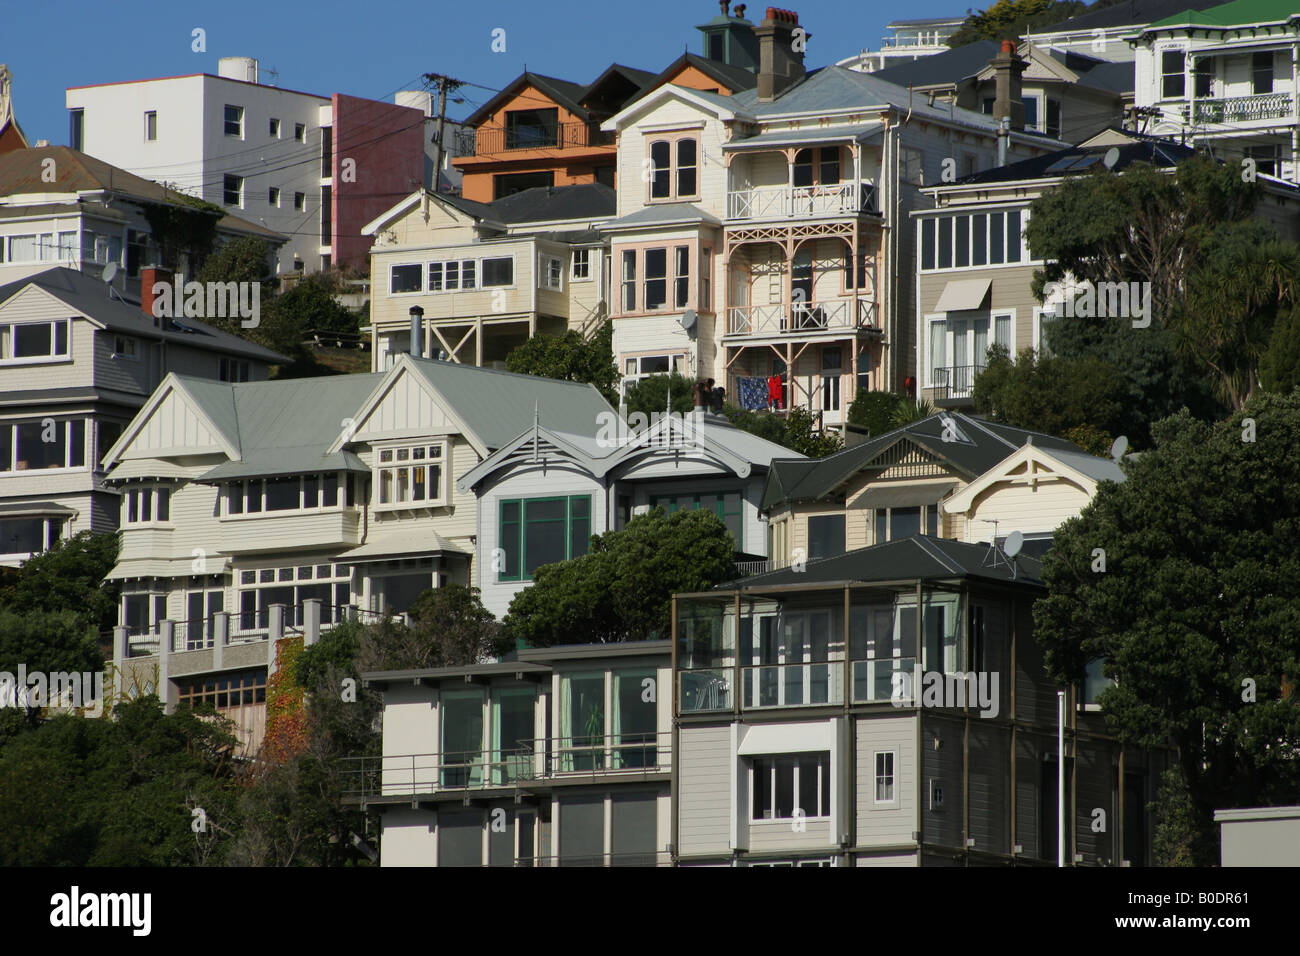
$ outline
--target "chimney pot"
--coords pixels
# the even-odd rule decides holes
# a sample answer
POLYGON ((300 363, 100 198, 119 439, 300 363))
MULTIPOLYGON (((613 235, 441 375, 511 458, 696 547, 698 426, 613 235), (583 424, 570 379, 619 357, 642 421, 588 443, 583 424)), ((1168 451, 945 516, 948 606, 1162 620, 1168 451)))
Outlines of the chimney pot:
POLYGON ((737 5, 735 9, 735 17, 742 19, 744 18, 745 12, 747 5, 743 3, 737 5))
POLYGON ((1001 44, 1001 50, 1003 54, 1012 54, 1016 53, 1018 47, 1016 41, 1007 39, 1009 40, 1003 40, 1001 44))
POLYGON ((730 16, 729 15, 730 0, 719 0, 719 5, 722 17, 730 16))

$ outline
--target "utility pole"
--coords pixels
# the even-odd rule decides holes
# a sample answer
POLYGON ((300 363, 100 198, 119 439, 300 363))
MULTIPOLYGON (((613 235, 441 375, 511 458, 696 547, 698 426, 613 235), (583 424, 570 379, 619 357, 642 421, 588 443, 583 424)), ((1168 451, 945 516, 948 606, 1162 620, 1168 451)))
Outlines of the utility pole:
POLYGON ((445 152, 444 141, 446 104, 448 91, 454 91, 462 86, 462 82, 442 74, 429 73, 424 75, 425 83, 436 83, 438 90, 437 113, 437 123, 434 141, 436 145, 434 169, 433 175, 434 179, 433 187, 435 192, 439 191, 439 185, 442 165, 445 152))

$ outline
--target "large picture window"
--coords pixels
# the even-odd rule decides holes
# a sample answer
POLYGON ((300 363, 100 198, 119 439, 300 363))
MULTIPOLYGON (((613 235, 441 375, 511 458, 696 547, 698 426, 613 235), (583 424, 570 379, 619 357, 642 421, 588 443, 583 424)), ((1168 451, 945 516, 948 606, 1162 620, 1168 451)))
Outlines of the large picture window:
POLYGON ((829 818, 831 789, 829 752, 754 757, 752 765, 752 819, 756 821, 829 818))
POLYGON ((929 271, 1020 263, 1026 255, 1022 235, 1024 210, 1014 209, 980 213, 951 215, 922 219, 920 230, 920 271, 929 271))
POLYGON ((53 546, 60 538, 65 519, 60 517, 26 516, 22 517, 0 518, 0 554, 9 555, 24 555, 42 552, 53 546))
MULTIPOLYGON (((340 474, 335 472, 315 473, 299 476, 284 476, 227 483, 224 490, 225 515, 257 514, 266 511, 329 509, 339 507, 340 474)), ((348 474, 347 481, 350 490, 355 478, 348 474)))
POLYGON ((835 515, 813 516, 808 517, 808 558, 812 560, 843 555, 846 549, 845 524, 845 515, 835 515))
POLYGON ((0 323, 0 361, 19 363, 61 359, 69 357, 69 320, 63 320, 29 323, 0 323))
POLYGON ((390 272, 390 293, 396 294, 422 291, 422 283, 423 269, 419 264, 392 265, 390 272))
POLYGON ((351 574, 349 565, 322 564, 246 570, 239 571, 237 628, 241 631, 260 631, 269 627, 269 607, 275 603, 286 606, 285 624, 301 626, 303 622, 302 603, 309 599, 321 600, 323 621, 333 623, 344 619, 346 606, 351 603, 351 574))
POLYGON ((515 581, 530 580, 538 567, 584 555, 588 552, 591 529, 591 496, 580 496, 503 500, 499 504, 499 545, 503 552, 504 566, 498 574, 498 581, 515 581))
POLYGON ((42 419, 34 421, 13 423, 0 423, 0 472, 19 472, 32 470, 86 468, 85 420, 70 420, 42 419))

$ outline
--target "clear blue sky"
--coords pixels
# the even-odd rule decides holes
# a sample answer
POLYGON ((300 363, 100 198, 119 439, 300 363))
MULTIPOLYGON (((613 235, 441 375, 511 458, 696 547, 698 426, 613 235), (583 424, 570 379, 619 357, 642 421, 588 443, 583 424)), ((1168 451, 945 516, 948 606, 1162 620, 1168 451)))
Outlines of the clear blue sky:
MULTIPOLYGON (((419 75, 435 71, 487 87, 499 88, 524 69, 587 83, 612 61, 658 72, 685 49, 701 52, 700 34, 693 28, 719 13, 716 0, 567 0, 547 3, 522 0, 377 0, 341 3, 334 0, 209 0, 180 4, 170 0, 127 0, 123 3, 83 0, 36 3, 6 3, 0 23, 0 60, 14 72, 14 111, 28 137, 66 145, 68 128, 64 98, 65 87, 200 72, 215 73, 221 56, 251 56, 280 74, 276 85, 323 95, 337 92, 388 100, 397 89, 420 88, 419 75), (206 29, 207 53, 191 52, 191 29, 206 29), (506 53, 491 53, 491 30, 506 29, 506 53)), ((781 6, 796 10, 811 36, 806 62, 814 68, 879 44, 886 23, 897 17, 931 17, 962 13, 971 0, 925 0, 915 7, 857 0, 782 0, 781 6)), ((450 118, 461 119, 493 93, 469 86, 461 92, 468 102, 449 107, 450 118)), ((767 5, 761 1, 748 3, 747 18, 757 22, 767 5)))

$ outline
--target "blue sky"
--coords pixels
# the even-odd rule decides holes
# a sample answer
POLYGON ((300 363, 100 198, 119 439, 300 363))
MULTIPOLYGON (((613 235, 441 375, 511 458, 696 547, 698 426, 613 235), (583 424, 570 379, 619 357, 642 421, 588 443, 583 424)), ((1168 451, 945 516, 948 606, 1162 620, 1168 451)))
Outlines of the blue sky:
MULTIPOLYGON (((389 100, 397 89, 420 88, 421 73, 439 72, 496 90, 524 69, 587 83, 612 61, 644 69, 661 70, 686 48, 701 51, 700 34, 693 28, 719 13, 716 0, 568 0, 548 3, 523 0, 406 0, 340 3, 329 0, 228 0, 178 4, 173 0, 127 0, 126 4, 67 0, 60 3, 4 3, 0 58, 14 74, 14 111, 28 137, 65 145, 68 127, 64 99, 65 87, 200 72, 215 73, 221 56, 252 56, 279 73, 278 86, 324 95, 337 92, 389 100), (206 29, 207 53, 191 52, 191 29, 206 29), (491 30, 506 29, 506 53, 491 53, 491 30)), ((939 16, 964 12, 963 0, 928 0, 916 9, 850 0, 783 0, 782 6, 796 10, 809 33, 808 66, 820 66, 879 44, 886 23, 896 17, 939 16)), ((464 104, 452 104, 448 115, 459 120, 493 95, 490 89, 466 87, 464 104)), ((758 20, 767 4, 759 0, 748 5, 747 19, 758 20)))

